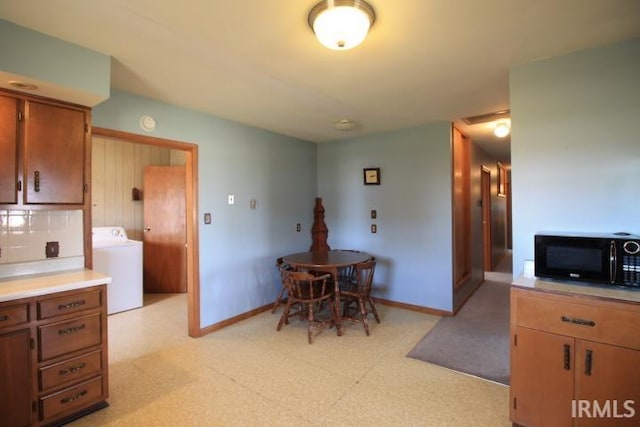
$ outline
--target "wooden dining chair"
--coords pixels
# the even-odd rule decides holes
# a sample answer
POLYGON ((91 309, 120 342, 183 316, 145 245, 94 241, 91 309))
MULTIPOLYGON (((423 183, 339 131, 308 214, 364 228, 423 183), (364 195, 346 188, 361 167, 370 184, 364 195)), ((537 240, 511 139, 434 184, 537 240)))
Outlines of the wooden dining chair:
POLYGON ((343 304, 343 312, 342 319, 362 322, 366 335, 370 335, 368 320, 368 315, 373 314, 377 323, 381 322, 374 302, 371 296, 371 291, 376 262, 374 256, 370 260, 360 263, 355 266, 355 281, 349 281, 344 283, 340 290, 340 298, 343 304))
POLYGON ((276 299, 273 304, 271 314, 275 313, 276 309, 281 305, 286 298, 287 290, 284 281, 286 271, 292 271, 293 267, 283 262, 283 257, 279 257, 276 261, 276 266, 278 270, 279 275, 281 284, 281 288, 279 293, 276 299))
POLYGON ((307 322, 307 331, 309 344, 311 345, 314 331, 327 326, 331 327, 337 323, 337 317, 334 288, 329 282, 330 274, 326 274, 321 276, 315 276, 307 272, 285 271, 284 274, 285 277, 284 282, 287 290, 288 296, 286 304, 277 326, 279 332, 283 325, 288 323, 289 317, 298 316, 302 321, 306 316, 307 322), (329 319, 324 320, 317 317, 320 308, 326 301, 329 306, 329 319), (292 307, 297 304, 299 306, 297 310, 292 312, 292 307))
MULTIPOLYGON (((356 279, 355 269, 355 265, 349 265, 347 266, 343 266, 338 269, 338 279, 340 288, 349 287, 351 283, 355 283, 356 279)), ((361 251, 352 249, 337 249, 340 251, 357 253, 361 253, 361 251)))

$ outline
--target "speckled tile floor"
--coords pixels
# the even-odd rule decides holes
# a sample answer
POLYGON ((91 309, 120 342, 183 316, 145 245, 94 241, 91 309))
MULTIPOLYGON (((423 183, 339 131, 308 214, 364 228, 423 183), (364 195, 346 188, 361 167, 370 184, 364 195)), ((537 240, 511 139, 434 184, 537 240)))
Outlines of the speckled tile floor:
POLYGON ((294 320, 277 333, 275 329, 280 313, 266 312, 198 339, 187 337, 186 295, 147 295, 142 309, 116 314, 109 317, 110 375, 110 406, 72 423, 72 427, 93 426, 313 426, 477 426, 488 427, 511 426, 508 417, 508 387, 451 371, 441 367, 405 357, 414 344, 434 325, 438 317, 386 306, 378 305, 382 323, 371 322, 371 336, 367 337, 360 324, 346 322, 344 336, 337 337, 334 329, 324 329, 309 346, 304 323, 294 320))

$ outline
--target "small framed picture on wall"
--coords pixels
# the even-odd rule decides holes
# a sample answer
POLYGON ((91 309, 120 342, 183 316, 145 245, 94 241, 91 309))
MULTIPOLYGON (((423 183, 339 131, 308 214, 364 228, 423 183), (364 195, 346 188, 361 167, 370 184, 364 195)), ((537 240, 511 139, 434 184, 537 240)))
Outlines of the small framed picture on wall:
POLYGON ((364 171, 363 177, 364 175, 364 185, 380 185, 380 168, 364 168, 363 173, 364 171))
POLYGON ((502 197, 506 197, 506 185, 507 175, 506 177, 507 172, 505 167, 499 161, 497 164, 497 196, 502 197))

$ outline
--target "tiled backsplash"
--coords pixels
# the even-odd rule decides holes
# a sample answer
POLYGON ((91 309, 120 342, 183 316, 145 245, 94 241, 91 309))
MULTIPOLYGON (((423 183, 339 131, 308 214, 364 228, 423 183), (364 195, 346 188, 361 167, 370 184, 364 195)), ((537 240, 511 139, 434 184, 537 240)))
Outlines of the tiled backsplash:
POLYGON ((47 260, 45 250, 47 242, 57 241, 59 245, 59 253, 58 258, 66 258, 84 256, 83 229, 83 212, 79 210, 0 210, 0 264, 8 264, 47 260))

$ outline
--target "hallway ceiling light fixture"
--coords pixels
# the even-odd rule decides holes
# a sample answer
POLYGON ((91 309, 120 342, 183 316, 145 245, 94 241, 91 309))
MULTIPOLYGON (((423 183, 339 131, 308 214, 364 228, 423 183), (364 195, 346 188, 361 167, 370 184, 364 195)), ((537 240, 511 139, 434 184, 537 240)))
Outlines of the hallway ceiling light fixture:
POLYGON ((355 129, 358 125, 357 123, 352 120, 348 119, 341 119, 335 123, 335 128, 341 131, 350 131, 355 129))
POLYGON ((503 138, 510 134, 510 125, 508 121, 501 121, 496 123, 494 130, 494 134, 496 137, 503 138))
POLYGON ((371 5, 363 0, 323 0, 316 4, 308 14, 308 23, 313 30, 319 42, 327 48, 335 50, 347 50, 355 47, 363 42, 375 20, 375 12, 371 5))

